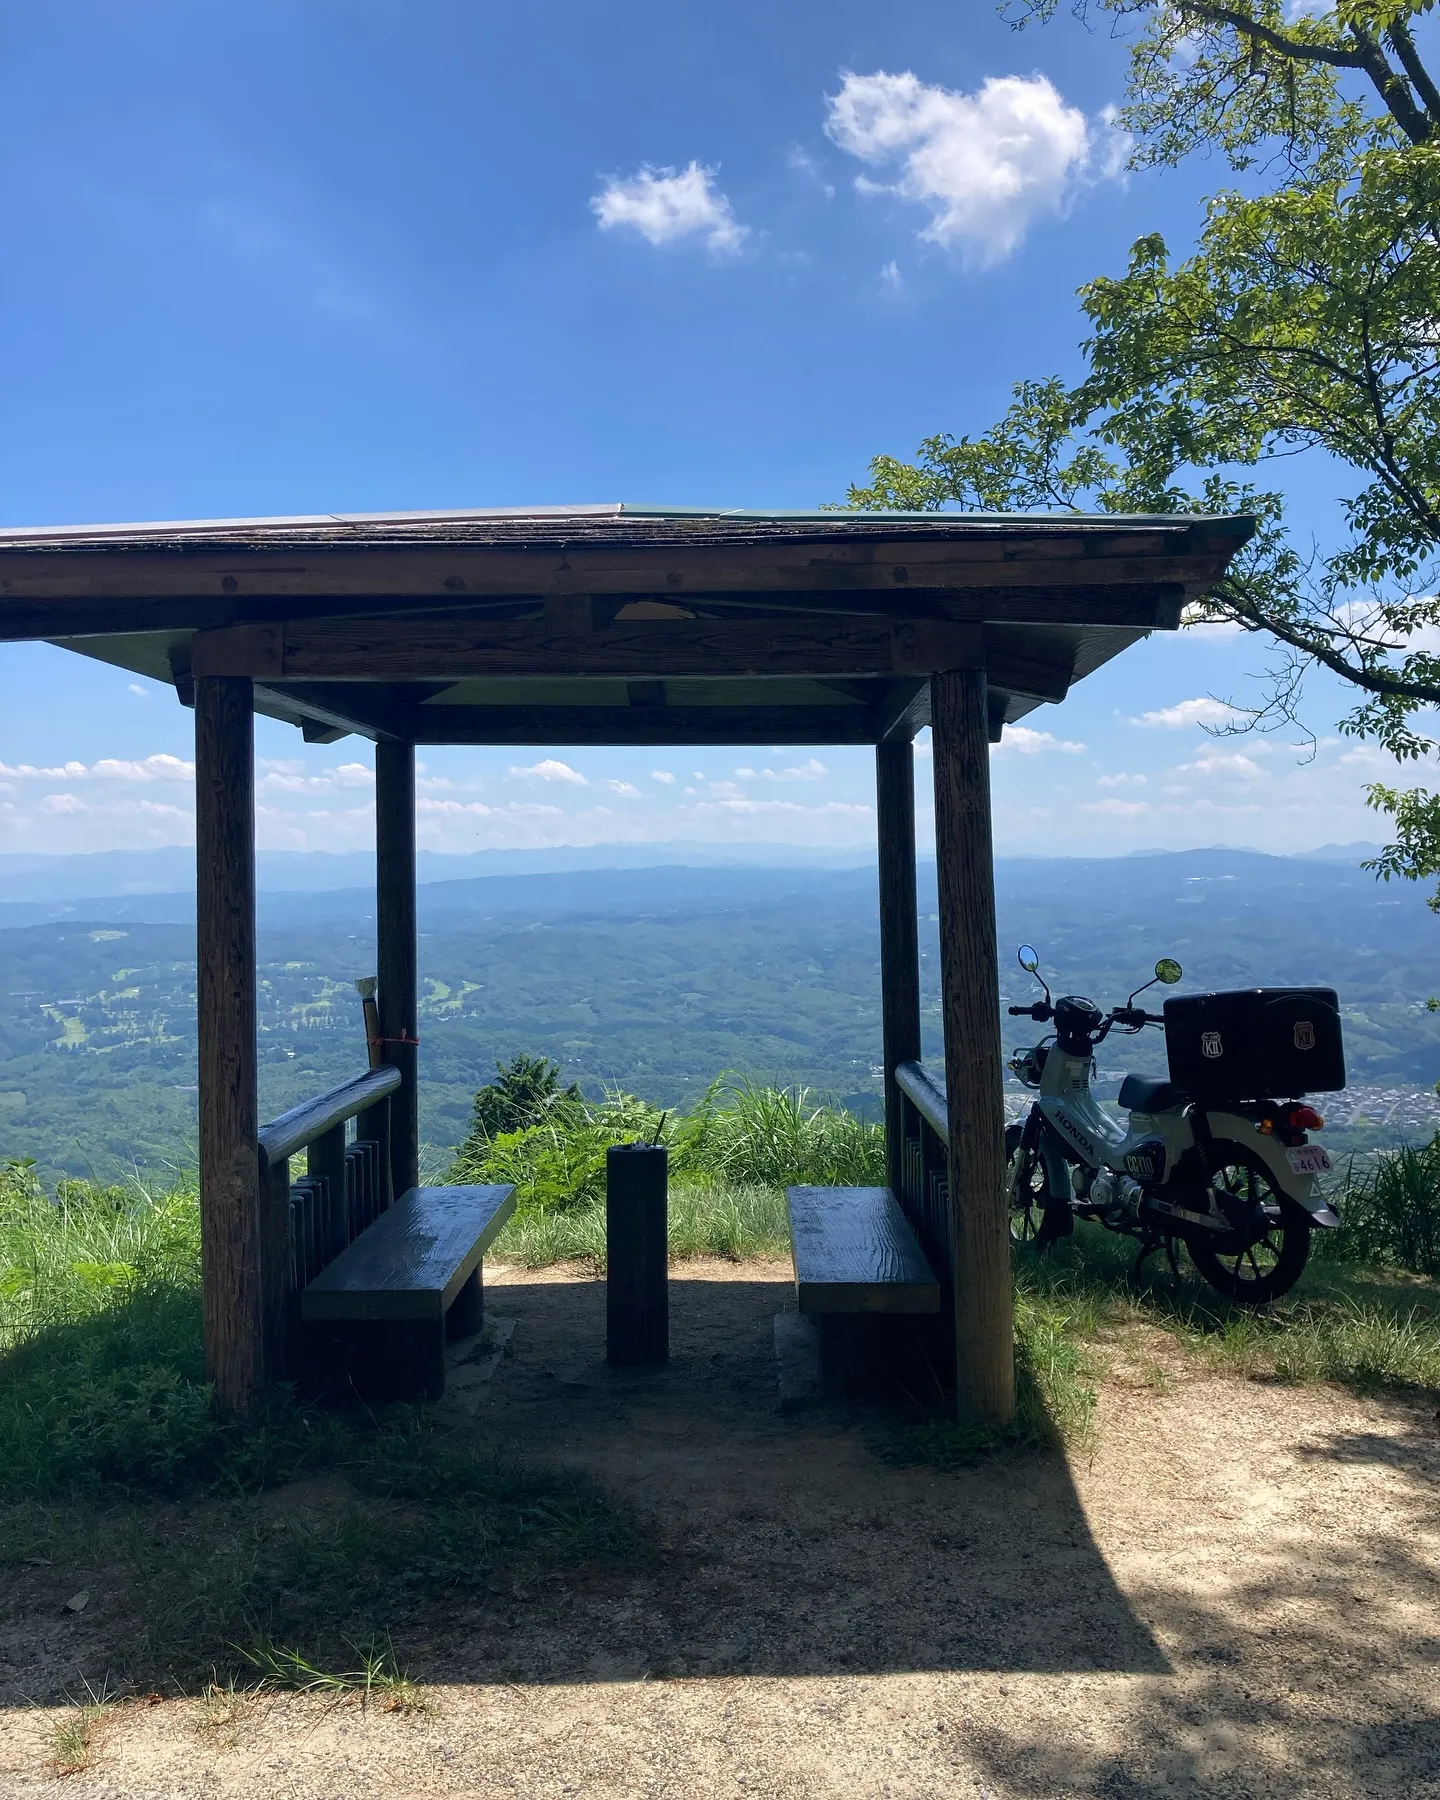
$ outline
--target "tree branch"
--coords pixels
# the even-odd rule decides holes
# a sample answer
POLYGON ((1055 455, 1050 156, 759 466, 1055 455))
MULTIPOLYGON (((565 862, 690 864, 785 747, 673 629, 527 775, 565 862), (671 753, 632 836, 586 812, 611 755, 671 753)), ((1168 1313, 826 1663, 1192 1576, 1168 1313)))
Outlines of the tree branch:
POLYGON ((1387 29, 1386 35, 1409 79, 1424 106, 1433 126, 1440 125, 1440 92, 1421 59, 1408 25, 1400 19, 1387 29))
MULTIPOLYGON (((1284 59, 1359 70, 1366 74, 1395 121, 1415 145, 1427 142, 1433 134, 1434 125, 1412 98, 1403 76, 1390 67, 1379 44, 1358 26, 1349 26, 1356 48, 1348 50, 1339 46, 1310 43, 1293 37, 1228 6, 1211 4, 1209 0, 1185 0, 1183 10, 1210 24, 1230 27, 1253 45, 1262 45, 1284 59)), ((1404 63, 1405 57, 1397 44, 1396 51, 1404 63)), ((1424 75, 1417 53, 1415 59, 1424 75)))
POLYGON ((1239 612, 1241 622, 1251 628, 1263 629, 1300 654, 1312 658, 1350 683, 1380 698, 1406 699, 1419 704, 1440 705, 1440 685, 1419 682, 1351 660, 1320 638, 1294 627, 1245 596, 1239 582, 1227 581, 1221 584, 1219 597, 1239 612))
POLYGON ((1308 43, 1291 37, 1245 14, 1224 6, 1212 4, 1207 0, 1187 0, 1182 9, 1212 24, 1227 26, 1253 42, 1262 44, 1276 53, 1291 60, 1315 62, 1337 67, 1367 69, 1362 52, 1347 50, 1339 47, 1308 43))

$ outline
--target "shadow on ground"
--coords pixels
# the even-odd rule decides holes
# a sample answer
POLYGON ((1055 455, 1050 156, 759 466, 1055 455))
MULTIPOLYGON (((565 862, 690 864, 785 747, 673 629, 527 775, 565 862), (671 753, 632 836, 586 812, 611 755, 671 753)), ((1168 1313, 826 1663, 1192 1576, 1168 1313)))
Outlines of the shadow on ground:
POLYGON ((953 1669, 1162 1671, 1167 1665, 1152 1636, 1129 1609, 1093 1539, 1063 1458, 1010 1452, 960 1472, 896 1466, 892 1451, 906 1416, 903 1409, 826 1404, 795 1415, 777 1411, 771 1321, 791 1303, 788 1279, 678 1279, 671 1283, 671 1364, 660 1372, 611 1371, 604 1361, 604 1284, 515 1275, 491 1289, 491 1318, 515 1320, 511 1356, 493 1381, 444 1403, 456 1422, 497 1448, 562 1460, 586 1471, 639 1515, 646 1550, 625 1574, 554 1583, 554 1592, 492 1607, 474 1619, 469 1654, 456 1642, 468 1678, 557 1679, 712 1674, 822 1675, 953 1669))

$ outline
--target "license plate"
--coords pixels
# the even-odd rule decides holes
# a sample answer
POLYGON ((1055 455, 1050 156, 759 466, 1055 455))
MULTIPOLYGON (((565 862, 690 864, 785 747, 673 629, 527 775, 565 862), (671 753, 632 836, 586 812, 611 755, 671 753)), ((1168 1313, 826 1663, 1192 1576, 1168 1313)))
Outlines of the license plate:
POLYGON ((1294 1174, 1316 1174, 1328 1172, 1333 1168, 1332 1159, 1323 1147, 1316 1145, 1309 1145, 1288 1149, 1286 1153, 1290 1168, 1294 1174))

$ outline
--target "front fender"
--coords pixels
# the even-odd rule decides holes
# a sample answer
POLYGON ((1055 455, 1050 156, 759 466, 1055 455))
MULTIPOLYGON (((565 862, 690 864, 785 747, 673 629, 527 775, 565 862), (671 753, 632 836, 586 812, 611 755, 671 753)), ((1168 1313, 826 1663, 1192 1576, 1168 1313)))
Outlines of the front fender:
POLYGON ((1260 1132, 1252 1121, 1239 1115, 1222 1112, 1211 1112, 1206 1115, 1212 1137, 1236 1142, 1253 1151, 1265 1164, 1271 1173, 1276 1189, 1311 1215, 1312 1223, 1323 1228, 1338 1228, 1341 1218, 1318 1188, 1315 1175, 1296 1173, 1290 1168, 1284 1147, 1270 1134, 1260 1132))

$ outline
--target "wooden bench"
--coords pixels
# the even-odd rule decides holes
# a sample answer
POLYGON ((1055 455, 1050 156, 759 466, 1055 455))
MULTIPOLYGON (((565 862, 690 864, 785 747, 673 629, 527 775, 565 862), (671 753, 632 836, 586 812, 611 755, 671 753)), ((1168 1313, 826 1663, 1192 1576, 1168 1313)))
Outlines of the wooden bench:
POLYGON ((483 1257, 515 1209, 514 1188, 509 1185, 414 1187, 369 1225, 302 1292, 300 1309, 305 1339, 303 1380, 313 1390, 348 1385, 373 1398, 438 1398, 445 1388, 445 1339, 473 1335, 483 1326, 483 1257))
POLYGON ((818 1319, 821 1385, 829 1392, 854 1393, 866 1391, 914 1359, 925 1338, 914 1330, 917 1315, 933 1317, 940 1312, 940 1287, 935 1274, 892 1192, 887 1187, 837 1187, 793 1186, 786 1193, 799 1313, 818 1319))

